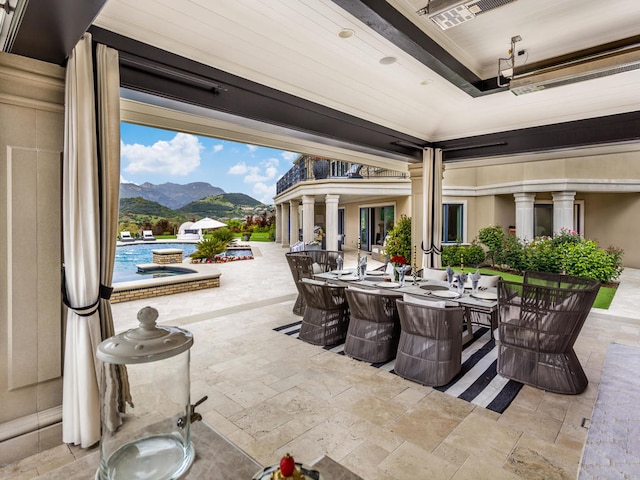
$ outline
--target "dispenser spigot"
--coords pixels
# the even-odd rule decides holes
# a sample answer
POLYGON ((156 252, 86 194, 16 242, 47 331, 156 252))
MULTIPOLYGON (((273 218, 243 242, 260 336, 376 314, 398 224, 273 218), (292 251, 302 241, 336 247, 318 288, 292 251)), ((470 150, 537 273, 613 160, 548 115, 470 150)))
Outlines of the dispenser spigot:
MULTIPOLYGON (((195 412, 195 408, 201 404, 208 399, 208 396, 205 396, 200 399, 194 404, 190 405, 189 421, 192 423, 202 420, 202 414, 195 412)), ((177 425, 180 429, 185 427, 186 417, 184 416, 178 420, 177 425)))

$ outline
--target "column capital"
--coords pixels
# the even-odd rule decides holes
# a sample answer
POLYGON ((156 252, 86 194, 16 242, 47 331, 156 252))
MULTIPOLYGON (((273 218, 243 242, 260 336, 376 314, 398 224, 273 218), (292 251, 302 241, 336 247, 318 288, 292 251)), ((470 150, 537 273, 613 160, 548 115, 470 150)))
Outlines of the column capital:
POLYGON ((409 175, 411 179, 417 179, 422 177, 423 176, 423 172, 424 164, 422 163, 415 163, 413 164, 409 164, 408 167, 409 175))
POLYGON ((335 203, 335 204, 339 203, 340 194, 327 194, 325 197, 325 203, 335 203))
POLYGON ((302 198, 302 203, 305 204, 314 204, 315 202, 315 197, 310 195, 303 195, 302 198))
POLYGON ((535 193, 523 192, 515 192, 517 193, 513 193, 515 200, 516 203, 521 202, 527 202, 529 203, 534 201, 535 199, 535 193))
POLYGON ((575 198, 576 192, 574 191, 563 191, 561 192, 552 192, 552 195, 553 201, 569 201, 573 202, 575 198))

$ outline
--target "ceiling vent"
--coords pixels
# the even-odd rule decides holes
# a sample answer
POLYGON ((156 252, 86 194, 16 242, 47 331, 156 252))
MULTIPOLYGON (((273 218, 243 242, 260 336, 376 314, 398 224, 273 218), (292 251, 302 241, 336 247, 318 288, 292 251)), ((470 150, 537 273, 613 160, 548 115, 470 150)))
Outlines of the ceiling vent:
POLYGON ((516 67, 509 88, 516 95, 520 95, 546 89, 575 83, 632 70, 640 69, 640 45, 636 44, 611 51, 576 59, 526 72, 519 73, 523 67, 516 67))
POLYGON ((517 0, 474 0, 470 1, 450 0, 431 0, 428 5, 418 11, 418 15, 426 15, 443 30, 449 29, 474 18, 481 14, 517 0))

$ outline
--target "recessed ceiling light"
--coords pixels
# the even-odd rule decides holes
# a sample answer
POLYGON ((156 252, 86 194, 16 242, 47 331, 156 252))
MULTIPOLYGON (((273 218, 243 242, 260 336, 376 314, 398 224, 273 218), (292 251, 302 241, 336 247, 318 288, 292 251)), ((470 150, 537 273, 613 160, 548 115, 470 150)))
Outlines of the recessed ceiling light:
POLYGON ((390 56, 386 56, 388 57, 384 57, 379 60, 379 63, 383 65, 390 65, 396 62, 397 61, 396 57, 390 56))
POLYGON ((352 29, 344 28, 338 34, 339 37, 345 39, 352 37, 355 33, 352 29))

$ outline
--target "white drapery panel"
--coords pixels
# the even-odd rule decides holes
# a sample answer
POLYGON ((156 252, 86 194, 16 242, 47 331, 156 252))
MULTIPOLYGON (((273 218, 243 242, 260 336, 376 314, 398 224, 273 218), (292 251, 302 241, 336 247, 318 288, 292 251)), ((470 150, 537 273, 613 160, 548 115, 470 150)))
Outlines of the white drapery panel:
MULTIPOLYGON (((110 301, 117 233, 119 202, 120 170, 120 86, 118 52, 99 43, 96 47, 96 69, 98 141, 99 149, 99 175, 101 207, 100 212, 100 277, 101 289, 99 309, 102 340, 115 335, 110 301)), ((107 399, 102 403, 106 406, 104 414, 108 426, 112 431, 121 424, 120 413, 126 410, 125 402, 131 403, 126 367, 122 365, 111 365, 107 372, 107 379, 104 394, 107 399)))
MULTIPOLYGON (((100 439, 100 414, 99 389, 100 367, 95 357, 96 348, 102 339, 113 334, 113 325, 107 301, 100 301, 100 297, 108 297, 108 289, 100 285, 111 285, 112 268, 111 264, 101 274, 101 265, 112 263, 115 250, 114 208, 117 217, 117 193, 113 193, 113 169, 117 168, 119 180, 119 113, 116 117, 118 125, 114 130, 113 119, 108 120, 109 128, 101 122, 101 129, 106 127, 106 134, 101 131, 103 166, 99 162, 96 132, 96 98, 94 87, 91 35, 85 34, 71 53, 67 64, 65 96, 65 132, 63 174, 63 190, 64 298, 68 307, 66 330, 63 387, 63 442, 89 447, 100 439), (107 178, 102 198, 102 210, 107 213, 101 223, 100 170, 107 178), (115 153, 111 151, 114 137, 116 141, 115 153), (103 314, 102 323, 98 310, 99 303, 103 314), (115 166, 110 165, 116 155, 115 166)), ((98 68, 100 100, 108 99, 108 110, 98 109, 107 117, 120 102, 116 97, 119 85, 117 55, 100 49, 103 53, 99 55, 102 59, 98 68)))
POLYGON ((442 158, 442 150, 428 148, 423 150, 423 201, 424 213, 422 251, 423 251, 423 268, 441 268, 442 207, 442 179, 443 175, 442 158))

